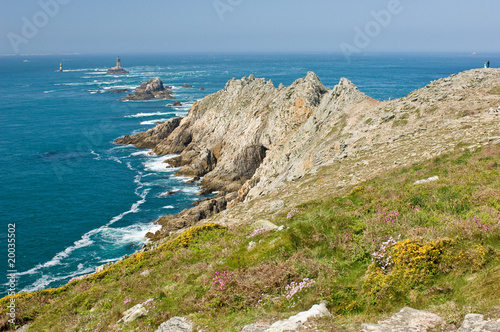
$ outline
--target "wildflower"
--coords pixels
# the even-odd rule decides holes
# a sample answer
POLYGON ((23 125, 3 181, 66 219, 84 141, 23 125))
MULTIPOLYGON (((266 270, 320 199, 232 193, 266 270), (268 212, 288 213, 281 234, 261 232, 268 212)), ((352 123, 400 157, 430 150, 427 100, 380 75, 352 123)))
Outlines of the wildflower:
POLYGON ((234 275, 234 273, 229 273, 227 270, 228 267, 226 265, 226 269, 222 272, 215 272, 215 273, 212 277, 212 284, 214 285, 218 285, 218 289, 223 291, 224 290, 225 290, 227 285, 231 282, 231 279, 234 275))
POLYGON ((124 302, 124 306, 125 305, 131 302, 132 300, 132 299, 128 297, 124 300, 123 304, 124 302))
POLYGON ((293 281, 288 285, 285 288, 285 294, 283 294, 284 297, 289 300, 293 298, 295 294, 296 294, 303 290, 304 289, 311 287, 315 282, 313 279, 305 278, 299 283, 293 281))
POLYGON ((299 213, 299 210, 296 208, 292 209, 292 210, 288 212, 287 217, 287 219, 291 219, 292 217, 298 213, 299 213))
POLYGON ((252 232, 249 236, 251 238, 264 233, 270 230, 271 229, 263 228, 259 228, 261 229, 257 229, 252 232))

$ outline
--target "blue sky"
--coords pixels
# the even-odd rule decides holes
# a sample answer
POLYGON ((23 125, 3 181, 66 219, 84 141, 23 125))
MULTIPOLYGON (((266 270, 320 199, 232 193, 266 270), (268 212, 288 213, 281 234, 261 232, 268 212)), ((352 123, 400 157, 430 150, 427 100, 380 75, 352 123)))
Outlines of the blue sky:
POLYGON ((229 52, 397 52, 405 51, 442 52, 500 52, 500 0, 346 0, 342 1, 328 0, 138 0, 0 0, 0 54, 25 53, 112 53, 229 52))

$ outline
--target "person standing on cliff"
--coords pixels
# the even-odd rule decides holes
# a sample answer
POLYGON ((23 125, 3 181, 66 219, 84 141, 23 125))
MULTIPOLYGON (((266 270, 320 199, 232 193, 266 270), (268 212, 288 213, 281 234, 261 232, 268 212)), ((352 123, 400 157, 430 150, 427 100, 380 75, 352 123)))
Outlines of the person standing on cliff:
POLYGON ((483 68, 490 68, 490 62, 488 61, 485 62, 485 67, 483 68))

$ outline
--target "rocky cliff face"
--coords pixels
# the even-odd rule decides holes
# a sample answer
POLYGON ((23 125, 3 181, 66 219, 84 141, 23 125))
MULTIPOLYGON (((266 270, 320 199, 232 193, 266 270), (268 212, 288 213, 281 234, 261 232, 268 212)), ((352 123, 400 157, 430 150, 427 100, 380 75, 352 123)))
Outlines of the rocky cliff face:
POLYGON ((258 176, 267 179, 280 174, 280 178, 289 179, 304 173, 304 167, 296 166, 288 169, 290 158, 300 160, 306 164, 310 163, 307 157, 298 152, 307 142, 321 140, 316 134, 324 135, 317 128, 321 126, 331 128, 330 118, 335 114, 361 103, 376 103, 358 90, 352 83, 344 79, 332 90, 327 90, 314 73, 309 73, 306 77, 298 80, 288 87, 281 86, 276 89, 272 82, 250 76, 229 81, 224 89, 195 104, 188 114, 173 131, 166 130, 176 124, 171 122, 160 125, 153 130, 120 139, 117 143, 131 143, 141 147, 153 147, 156 154, 181 154, 177 157, 166 162, 183 168, 177 173, 184 175, 204 176, 201 185, 205 190, 233 192, 239 190, 244 183, 252 179, 258 169, 258 176))
MULTIPOLYGON (((239 203, 279 191, 283 187, 319 170, 325 166, 336 164, 366 153, 378 161, 386 151, 381 149, 378 160, 378 148, 387 144, 395 144, 406 139, 415 139, 415 144, 424 137, 423 132, 460 123, 483 112, 500 101, 499 96, 491 91, 500 86, 500 69, 473 70, 439 80, 398 100, 382 102, 372 99, 361 92, 349 81, 344 78, 332 89, 327 89, 313 72, 288 87, 281 85, 277 88, 270 82, 253 76, 230 80, 223 90, 211 95, 196 103, 185 118, 171 120, 145 132, 119 139, 118 143, 131 143, 141 147, 153 148, 156 154, 180 154, 167 162, 174 166, 181 167, 177 174, 202 177, 201 185, 205 191, 219 191, 233 194, 226 198, 227 206, 232 207, 239 203)), ((408 143, 404 151, 409 154, 398 157, 393 163, 402 164, 413 156, 416 162, 419 155, 407 151, 417 147, 408 143)), ((368 171, 360 175, 351 177, 348 182, 368 176, 368 171)), ((441 136, 432 139, 435 143, 441 136)), ((347 181, 338 179, 339 183, 347 181)))

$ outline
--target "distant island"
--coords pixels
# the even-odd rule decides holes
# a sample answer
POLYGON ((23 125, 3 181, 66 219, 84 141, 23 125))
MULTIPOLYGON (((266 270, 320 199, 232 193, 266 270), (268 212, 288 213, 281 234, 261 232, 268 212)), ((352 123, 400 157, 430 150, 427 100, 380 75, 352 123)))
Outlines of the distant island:
POLYGON ((120 57, 117 57, 116 64, 116 66, 109 69, 108 68, 107 74, 126 74, 130 72, 126 70, 121 67, 121 61, 120 57))

